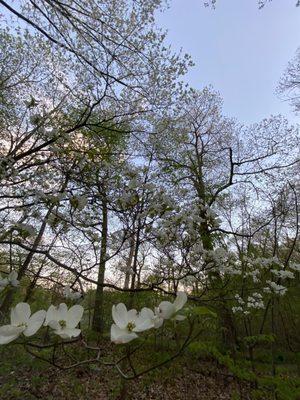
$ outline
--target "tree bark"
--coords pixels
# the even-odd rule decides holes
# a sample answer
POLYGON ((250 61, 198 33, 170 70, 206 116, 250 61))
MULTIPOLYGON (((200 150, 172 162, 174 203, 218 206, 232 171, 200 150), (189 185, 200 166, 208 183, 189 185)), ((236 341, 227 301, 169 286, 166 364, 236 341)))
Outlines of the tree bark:
MULTIPOLYGON (((221 328, 223 344, 228 348, 234 352, 237 341, 237 335, 233 317, 231 309, 228 306, 225 299, 226 295, 224 292, 222 278, 218 272, 210 272, 208 276, 212 288, 215 290, 219 300, 216 305, 217 305, 221 328)), ((202 222, 200 225, 200 234, 204 250, 213 251, 214 247, 213 238, 210 231, 207 220, 205 209, 203 209, 203 205, 207 204, 205 184, 203 180, 201 161, 198 163, 197 179, 194 183, 200 202, 199 211, 202 222)))
POLYGON ((106 194, 104 193, 102 204, 102 226, 101 249, 98 274, 97 283, 94 306, 94 311, 92 325, 93 330, 98 332, 103 333, 104 329, 104 312, 103 308, 104 292, 103 288, 105 273, 107 253, 107 247, 108 225, 108 208, 106 194))
MULTIPOLYGON (((32 247, 30 251, 27 255, 24 262, 19 269, 18 274, 18 280, 21 280, 30 264, 35 253, 42 239, 45 230, 47 225, 48 218, 51 213, 53 209, 53 205, 48 211, 40 227, 38 234, 35 239, 33 243, 32 247)), ((3 300, 2 304, 0 306, 0 321, 2 321, 7 313, 11 305, 13 298, 13 289, 9 288, 7 293, 3 300)))
POLYGON ((132 235, 129 240, 130 245, 130 249, 128 258, 126 264, 126 268, 124 285, 124 289, 128 289, 129 288, 131 272, 131 268, 133 260, 134 253, 135 247, 135 243, 134 236, 132 235))

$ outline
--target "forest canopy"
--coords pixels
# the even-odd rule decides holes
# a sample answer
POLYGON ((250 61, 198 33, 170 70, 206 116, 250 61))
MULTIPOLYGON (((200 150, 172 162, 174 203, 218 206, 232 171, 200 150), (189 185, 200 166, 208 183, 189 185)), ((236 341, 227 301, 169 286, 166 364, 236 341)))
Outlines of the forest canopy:
MULTIPOLYGON (((183 51, 175 53, 167 43, 166 33, 157 27, 155 17, 168 6, 162 0, 67 0, 22 0, 10 3, 0 0, 2 15, 0 33, 0 320, 0 356, 4 363, 0 370, 0 397, 4 399, 32 399, 45 397, 38 380, 44 383, 50 399, 96 398, 107 399, 168 398, 166 393, 150 395, 153 386, 182 375, 188 380, 200 373, 202 385, 209 385, 209 379, 229 379, 228 399, 261 399, 296 400, 300 397, 299 357, 300 300, 299 295, 300 258, 299 221, 300 168, 299 159, 299 126, 281 115, 267 115, 260 121, 246 125, 223 113, 223 100, 218 90, 210 85, 198 89, 191 87, 182 80, 194 61, 183 51), (40 369, 39 379, 22 386, 11 380, 10 373, 15 370, 20 379, 40 369), (50 377, 57 369, 68 372, 69 384, 52 386, 50 377), (94 390, 104 396, 94 398, 94 390), (16 357, 10 355, 13 347, 16 357)), ((299 49, 278 81, 278 94, 288 101, 297 116, 300 109, 300 54, 299 49)), ((178 398, 220 399, 218 392, 203 398, 197 385, 183 398, 179 379, 178 398)))

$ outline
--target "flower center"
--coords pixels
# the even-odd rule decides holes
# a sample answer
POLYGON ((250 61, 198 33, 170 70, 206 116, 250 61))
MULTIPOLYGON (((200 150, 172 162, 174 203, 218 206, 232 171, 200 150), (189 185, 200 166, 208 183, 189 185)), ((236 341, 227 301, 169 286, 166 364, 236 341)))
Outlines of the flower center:
POLYGON ((27 328, 27 324, 24 322, 21 323, 16 326, 18 327, 22 327, 27 328))
POLYGON ((61 327, 61 328, 65 328, 66 326, 66 321, 65 320, 61 320, 60 319, 59 324, 61 327))
POLYGON ((127 327, 128 331, 131 332, 132 332, 136 325, 134 325, 136 324, 132 322, 128 322, 127 327))

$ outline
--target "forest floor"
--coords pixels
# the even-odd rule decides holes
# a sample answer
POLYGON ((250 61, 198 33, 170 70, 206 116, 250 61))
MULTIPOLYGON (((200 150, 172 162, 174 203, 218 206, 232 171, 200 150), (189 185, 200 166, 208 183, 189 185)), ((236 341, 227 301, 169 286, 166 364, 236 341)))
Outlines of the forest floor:
MULTIPOLYGON (((60 369, 38 358, 42 357, 51 361, 53 354, 49 348, 40 350, 30 348, 31 353, 35 352, 38 357, 28 353, 23 346, 16 344, 0 347, 0 400, 124 400, 120 395, 125 386, 127 395, 126 400, 274 400, 300 400, 300 380, 299 376, 300 366, 292 359, 288 359, 288 354, 277 353, 276 376, 272 376, 272 363, 267 358, 267 352, 258 353, 254 367, 256 372, 253 376, 253 366, 242 353, 234 362, 228 355, 212 355, 207 352, 198 352, 189 347, 177 358, 163 367, 152 370, 137 379, 126 381, 126 385, 115 367, 109 367, 99 363, 88 362, 67 370, 60 369)), ((154 347, 145 345, 133 355, 134 368, 139 372, 158 364, 176 352, 176 343, 162 342, 154 347)), ((96 357, 92 350, 83 349, 82 343, 76 342, 70 346, 63 346, 55 353, 58 357, 56 362, 62 367, 96 357)), ((101 347, 102 360, 111 361, 124 355, 124 346, 114 346, 108 338, 91 343, 101 347)), ((123 372, 128 374, 126 366, 122 365, 123 372)))
MULTIPOLYGON (((31 400, 35 399, 54 400, 71 400, 75 399, 82 400, 110 400, 119 398, 114 385, 114 378, 107 373, 103 373, 80 368, 74 371, 65 373, 53 368, 34 372, 29 368, 25 368, 17 373, 13 371, 8 375, 0 376, 1 400, 31 400)), ((233 378, 226 378, 223 370, 209 375, 194 370, 192 371, 187 367, 175 376, 164 378, 162 369, 161 378, 145 384, 142 379, 128 383, 127 399, 136 400, 202 400, 231 400, 235 394, 239 393, 240 389, 233 378)), ((242 388, 243 392, 243 399, 248 399, 246 388, 242 388)))
MULTIPOLYGON (((118 400, 122 383, 117 371, 111 368, 105 368, 89 365, 80 366, 74 369, 63 371, 47 364, 29 355, 19 346, 11 346, 0 349, 0 400, 32 400, 36 399, 51 400, 118 400)), ((250 399, 247 394, 247 385, 240 386, 236 380, 225 369, 211 361, 191 360, 185 356, 171 364, 135 380, 126 382, 127 392, 126 399, 139 400, 224 400, 241 399, 246 400, 250 399)))

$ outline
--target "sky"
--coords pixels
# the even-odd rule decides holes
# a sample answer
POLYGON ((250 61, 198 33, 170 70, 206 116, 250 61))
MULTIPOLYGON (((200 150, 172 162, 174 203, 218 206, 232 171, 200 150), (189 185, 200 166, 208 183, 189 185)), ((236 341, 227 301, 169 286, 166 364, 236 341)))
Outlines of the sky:
POLYGON ((274 0, 260 10, 256 0, 217 0, 217 6, 215 10, 205 7, 202 0, 170 0, 170 8, 157 16, 157 24, 168 31, 167 41, 175 51, 181 48, 192 56, 195 66, 191 68, 185 79, 192 87, 199 89, 210 84, 219 91, 224 101, 224 115, 237 118, 239 122, 247 124, 257 122, 271 115, 283 114, 293 123, 299 122, 299 117, 294 114, 290 105, 281 99, 275 92, 278 83, 288 63, 295 55, 296 50, 300 45, 300 7, 295 7, 296 0, 274 0))

